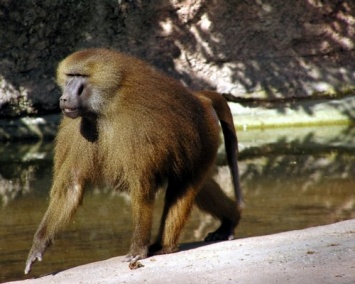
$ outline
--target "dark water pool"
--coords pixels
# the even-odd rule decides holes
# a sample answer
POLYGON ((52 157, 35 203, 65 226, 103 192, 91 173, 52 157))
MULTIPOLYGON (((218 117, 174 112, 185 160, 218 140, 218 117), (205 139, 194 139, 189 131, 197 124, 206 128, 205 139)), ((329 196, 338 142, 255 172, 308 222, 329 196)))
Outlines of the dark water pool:
MULTIPOLYGON (((355 218, 355 129, 345 126, 330 126, 326 127, 244 131, 239 133, 241 181, 247 205, 241 223, 236 231, 236 238, 243 238, 327 224, 347 219, 355 218)), ((18 279, 25 279, 23 272, 25 262, 33 235, 48 205, 48 193, 51 183, 52 143, 40 143, 36 144, 0 144, 0 282, 18 279)), ((45 254, 43 262, 34 264, 32 276, 36 276, 99 260, 125 254, 128 250, 131 233, 130 200, 126 195, 104 189, 96 189, 87 190, 83 204, 68 227, 58 235, 54 245, 45 254)), ((201 241, 207 233, 219 225, 209 216, 195 209, 180 239, 181 243, 201 241)), ((222 148, 216 170, 216 179, 228 193, 232 193, 228 168, 224 164, 224 156, 222 148)), ((154 232, 156 232, 162 203, 160 193, 155 219, 154 232)))

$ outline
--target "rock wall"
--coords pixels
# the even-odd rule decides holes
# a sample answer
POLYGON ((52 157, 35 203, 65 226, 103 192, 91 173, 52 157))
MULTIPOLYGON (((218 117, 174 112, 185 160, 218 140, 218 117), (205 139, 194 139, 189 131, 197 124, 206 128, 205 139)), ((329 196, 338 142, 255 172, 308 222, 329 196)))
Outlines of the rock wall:
POLYGON ((303 0, 297 1, 263 0, 246 1, 234 0, 188 0, 184 1, 170 0, 91 0, 85 1, 63 0, 22 1, 0 0, 0 117, 56 112, 59 91, 55 84, 55 69, 58 61, 73 51, 88 47, 111 47, 141 57, 195 89, 208 88, 237 97, 267 99, 313 96, 317 94, 347 94, 355 89, 355 1, 346 0, 303 0))

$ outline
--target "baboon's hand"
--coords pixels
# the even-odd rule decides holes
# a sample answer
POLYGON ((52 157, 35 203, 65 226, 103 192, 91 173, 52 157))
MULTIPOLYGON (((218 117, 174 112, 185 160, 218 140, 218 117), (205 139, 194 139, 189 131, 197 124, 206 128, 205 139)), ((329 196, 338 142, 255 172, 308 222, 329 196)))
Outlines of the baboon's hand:
POLYGON ((123 261, 123 262, 127 262, 134 263, 141 259, 144 259, 148 257, 148 247, 146 246, 137 247, 135 248, 131 248, 131 249, 128 255, 126 255, 123 261))
POLYGON ((34 241, 33 245, 31 249, 26 262, 26 266, 24 272, 26 274, 28 274, 30 272, 32 264, 38 260, 38 261, 42 261, 42 257, 44 252, 48 246, 49 244, 48 242, 41 240, 43 241, 34 241))

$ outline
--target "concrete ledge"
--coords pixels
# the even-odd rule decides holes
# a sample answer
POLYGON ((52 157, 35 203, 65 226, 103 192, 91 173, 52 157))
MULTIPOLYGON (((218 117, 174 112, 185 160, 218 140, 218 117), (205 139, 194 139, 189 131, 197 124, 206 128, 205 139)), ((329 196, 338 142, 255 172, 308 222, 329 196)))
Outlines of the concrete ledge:
POLYGON ((237 103, 229 103, 234 119, 237 128, 242 129, 275 127, 296 126, 324 125, 339 124, 349 124, 355 122, 355 96, 350 96, 341 99, 331 100, 326 100, 322 99, 316 100, 304 100, 292 102, 277 103, 273 104, 269 107, 255 105, 251 106, 243 106, 237 103))
POLYGON ((60 120, 61 114, 52 114, 36 117, 26 117, 14 118, 0 119, 0 141, 12 141, 35 140, 51 140, 55 137, 60 120))
MULTIPOLYGON (((299 126, 342 124, 351 124, 355 122, 355 95, 339 99, 329 100, 321 99, 303 100, 292 102, 284 102, 274 103, 269 106, 259 105, 244 105, 237 103, 229 103, 235 120, 236 128, 245 130, 258 128, 258 129, 274 127, 299 126)), ((56 134, 61 115, 59 114, 53 114, 40 117, 30 117, 7 119, 0 119, 0 141, 5 141, 12 140, 21 141, 25 139, 38 140, 50 140, 54 138, 56 134)))
POLYGON ((141 261, 144 266, 136 270, 129 270, 127 263, 122 262, 123 257, 118 257, 103 261, 77 267, 55 274, 36 279, 14 282, 26 284, 55 283, 161 283, 187 283, 191 284, 212 283, 253 283, 257 284, 292 283, 350 283, 355 283, 355 220, 350 220, 329 225, 265 236, 249 238, 210 244, 202 243, 183 245, 181 252, 149 258, 141 261))

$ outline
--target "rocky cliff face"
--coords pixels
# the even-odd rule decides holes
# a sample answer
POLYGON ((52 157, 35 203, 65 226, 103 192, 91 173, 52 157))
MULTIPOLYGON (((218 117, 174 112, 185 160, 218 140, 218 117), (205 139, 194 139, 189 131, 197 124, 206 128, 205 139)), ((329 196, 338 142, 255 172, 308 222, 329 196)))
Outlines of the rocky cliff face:
POLYGON ((305 97, 320 94, 346 93, 354 90, 355 82, 355 1, 303 0, 290 3, 279 0, 257 0, 253 1, 225 0, 198 0, 192 1, 142 0, 104 0, 78 1, 68 0, 18 1, 0 0, 0 116, 4 117, 28 114, 39 114, 57 111, 59 92, 55 84, 55 69, 59 60, 76 50, 88 47, 112 47, 144 59, 182 81, 188 86, 195 89, 208 88, 236 96, 269 99, 291 97, 305 97))

